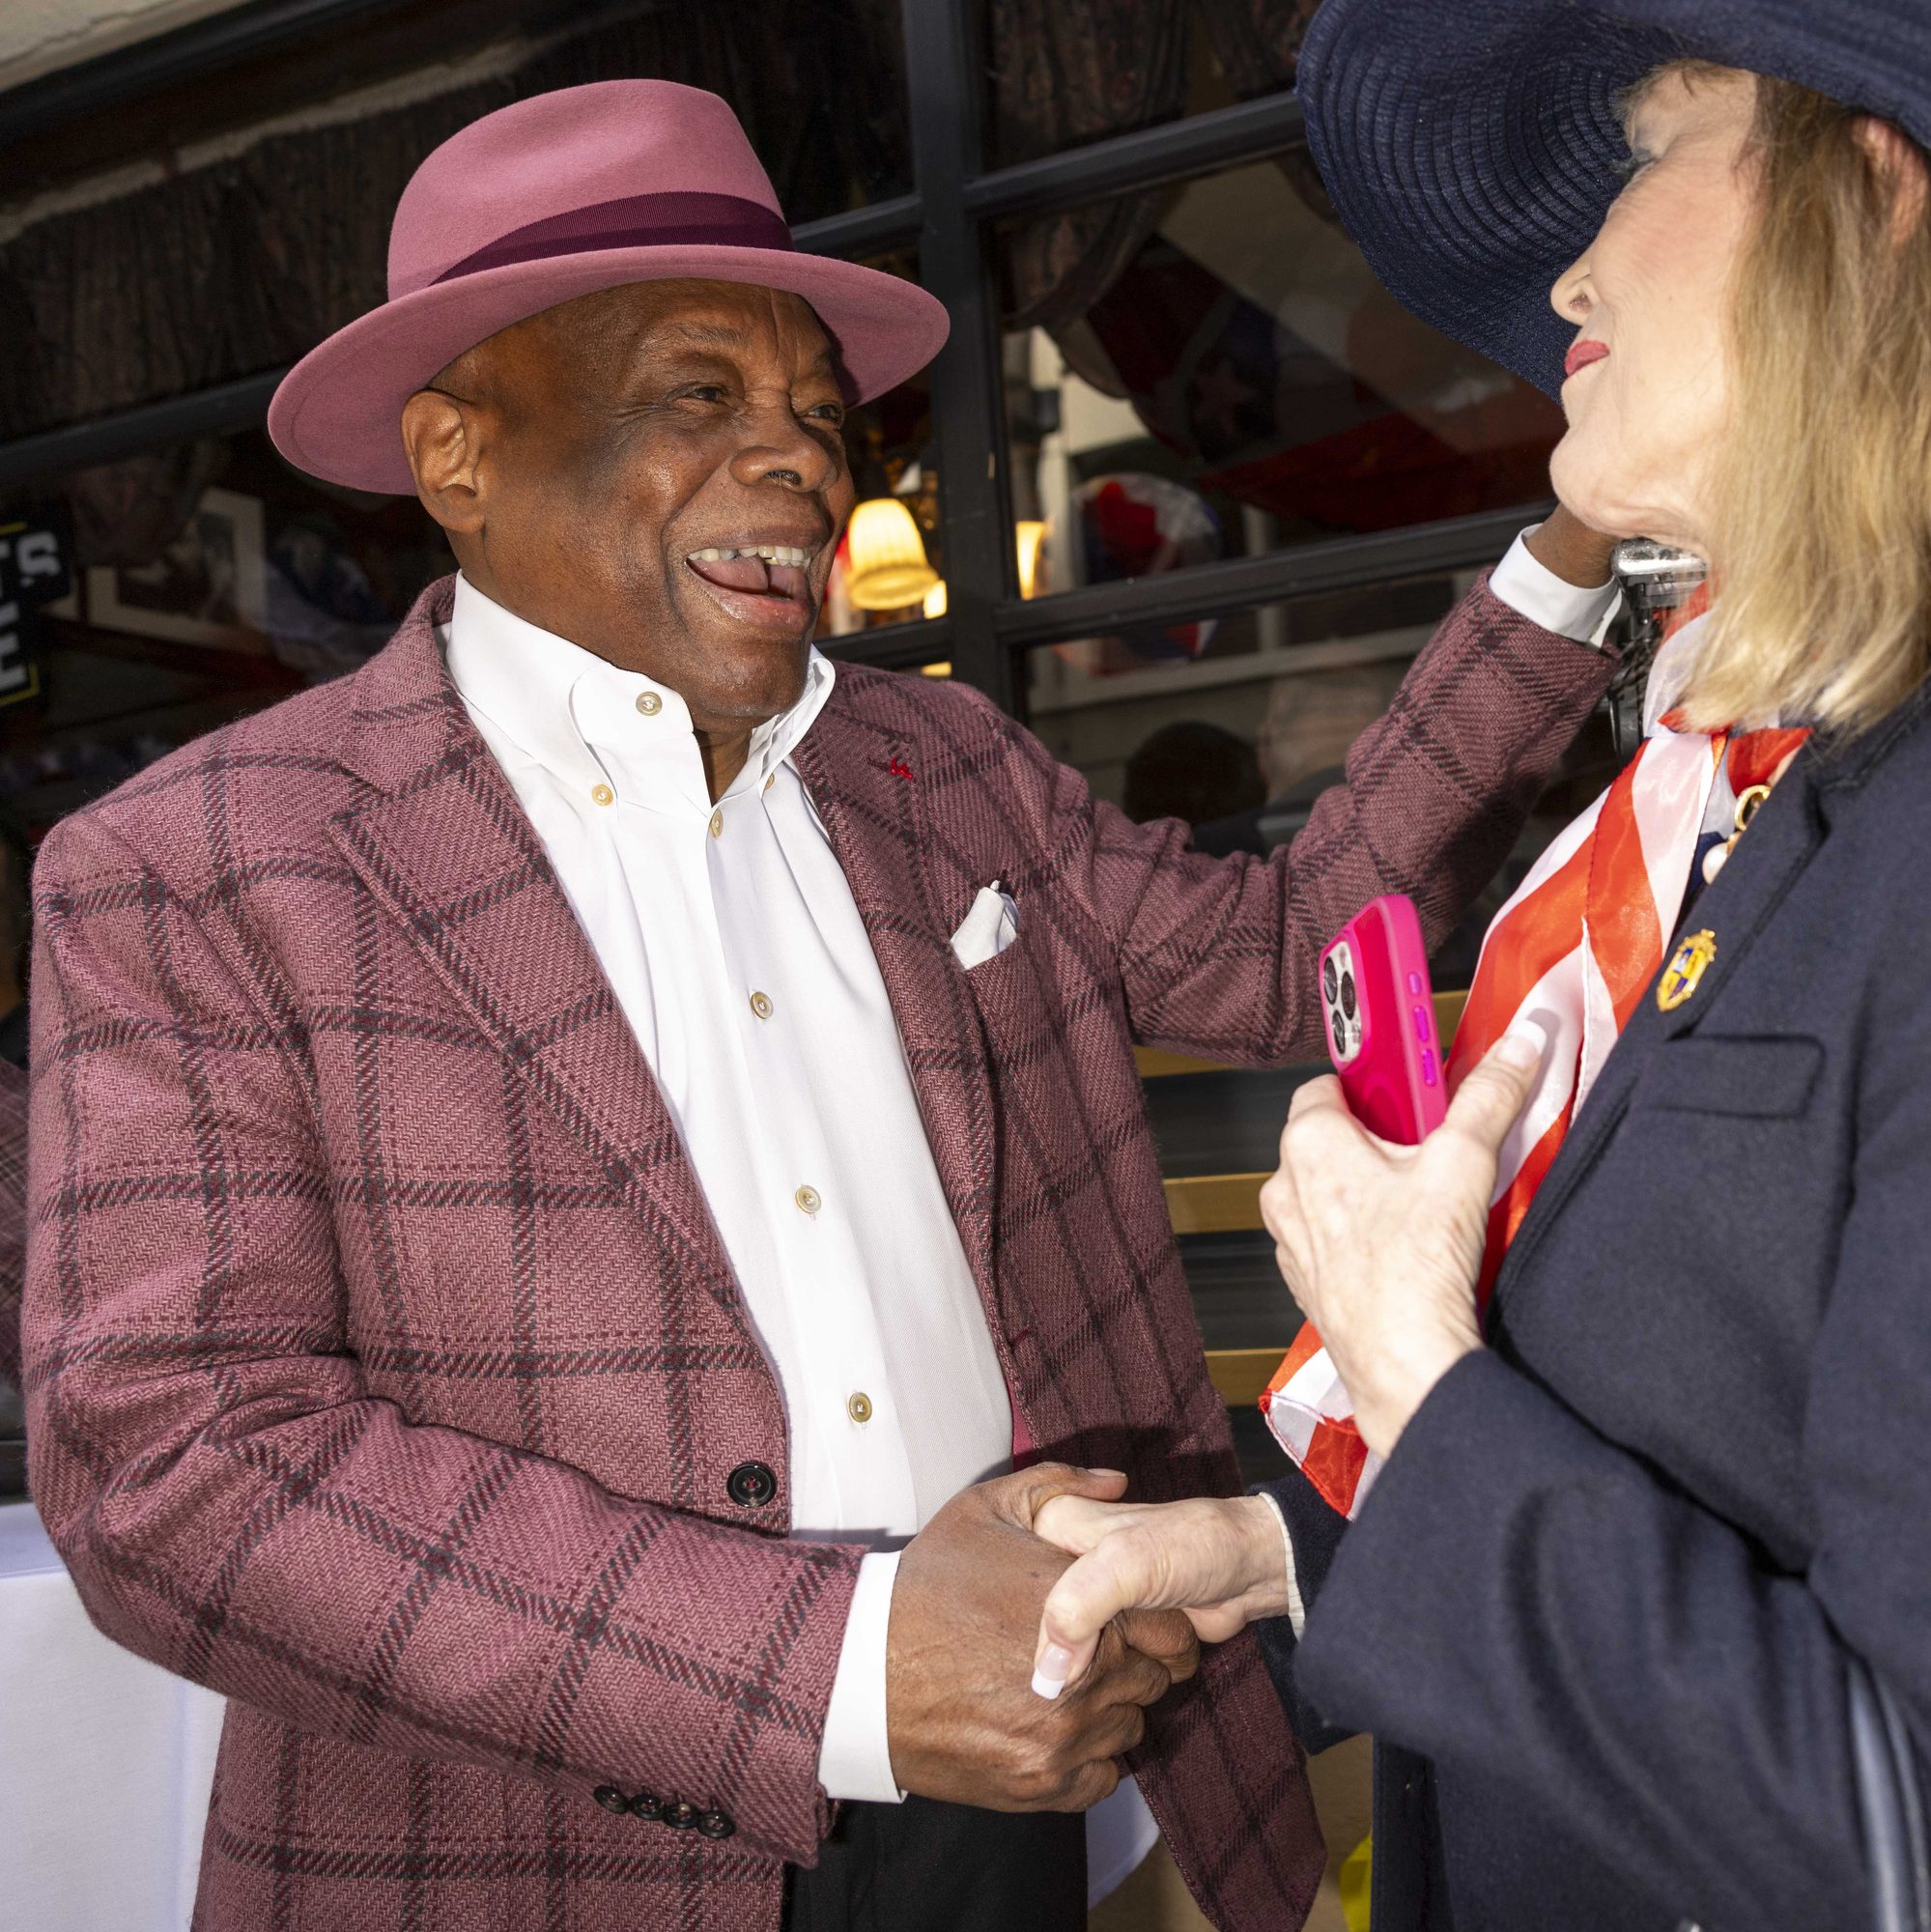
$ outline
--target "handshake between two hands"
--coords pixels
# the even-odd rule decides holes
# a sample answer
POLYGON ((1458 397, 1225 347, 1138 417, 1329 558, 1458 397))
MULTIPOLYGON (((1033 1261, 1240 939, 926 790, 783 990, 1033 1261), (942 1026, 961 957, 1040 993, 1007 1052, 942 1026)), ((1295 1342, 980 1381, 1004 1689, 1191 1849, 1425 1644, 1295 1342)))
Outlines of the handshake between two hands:
POLYGON ((1120 1502, 1127 1482, 1119 1472, 1043 1464, 974 1487, 953 1498, 901 1554, 891 1615, 887 1667, 889 1742, 894 1774, 901 1787, 926 1797, 1006 1810, 1083 1810, 1111 1793, 1122 1776, 1121 1760, 1144 1736, 1147 1709, 1198 1667, 1199 1642, 1229 1637, 1250 1619, 1285 1608, 1286 1556, 1278 1520, 1264 1498, 1203 1499, 1149 1509, 1120 1502))
MULTIPOLYGON (((1288 1556, 1279 1520, 1265 1497, 1207 1498, 1158 1505, 1122 1501, 1127 1480, 1118 1472, 1044 1464, 964 1491, 902 1551, 893 1599, 887 1662, 888 1733, 893 1769, 900 1786, 925 1796, 1003 1809, 1083 1809, 1109 1794, 1120 1778, 1119 1758, 1143 1737, 1146 1709, 1198 1667, 1198 1647, 1288 1608, 1288 1556)), ((1475 1292, 1500 1148, 1531 1092, 1549 1038, 1541 1022, 1505 1037, 1460 1084, 1444 1123, 1416 1148, 1382 1143, 1353 1121, 1332 1077, 1298 1090, 1282 1139, 1280 1169, 1262 1189, 1262 1209, 1287 1287, 1315 1322, 1350 1393, 1364 1441, 1384 1458, 1440 1377, 1482 1343, 1475 1292)))

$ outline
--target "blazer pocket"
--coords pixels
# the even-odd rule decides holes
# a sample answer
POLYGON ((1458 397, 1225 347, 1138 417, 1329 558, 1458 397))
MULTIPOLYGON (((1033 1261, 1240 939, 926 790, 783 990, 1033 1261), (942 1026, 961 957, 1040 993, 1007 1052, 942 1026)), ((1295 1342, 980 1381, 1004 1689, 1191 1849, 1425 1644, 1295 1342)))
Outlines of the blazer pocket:
POLYGON ((1631 1109, 1696 1113, 1743 1119, 1789 1119, 1806 1110, 1823 1065, 1825 1049, 1817 1039, 1801 1036, 1742 1037, 1688 1035, 1666 1042, 1652 1057, 1632 1094, 1631 1109))

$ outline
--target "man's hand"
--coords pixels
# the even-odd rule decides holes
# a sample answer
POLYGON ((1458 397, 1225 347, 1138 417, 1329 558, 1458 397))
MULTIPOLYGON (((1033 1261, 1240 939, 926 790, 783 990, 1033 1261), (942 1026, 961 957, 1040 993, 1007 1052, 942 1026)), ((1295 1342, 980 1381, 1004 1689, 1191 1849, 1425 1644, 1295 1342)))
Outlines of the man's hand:
POLYGON ((1145 1733, 1144 1710, 1198 1666, 1198 1642, 1186 1618, 1173 1611, 1138 1611, 1102 1633, 1092 1668, 1077 1687, 1049 1703, 1029 1689, 1044 1599, 1071 1559, 1033 1534, 1035 1515, 1052 1495, 1071 1494, 1108 1502, 1124 1492, 1123 1476, 1043 1464, 967 1490, 949 1502, 900 1555, 888 1636, 887 1691, 889 1747, 894 1775, 903 1788, 926 1797, 1003 1810, 1083 1810, 1111 1793, 1120 1779, 1119 1760, 1145 1733))
POLYGON ((1619 539, 1584 524, 1560 502, 1548 519, 1525 538, 1529 551, 1548 569, 1566 582, 1580 588, 1595 589, 1608 584, 1612 572, 1612 558, 1619 539))

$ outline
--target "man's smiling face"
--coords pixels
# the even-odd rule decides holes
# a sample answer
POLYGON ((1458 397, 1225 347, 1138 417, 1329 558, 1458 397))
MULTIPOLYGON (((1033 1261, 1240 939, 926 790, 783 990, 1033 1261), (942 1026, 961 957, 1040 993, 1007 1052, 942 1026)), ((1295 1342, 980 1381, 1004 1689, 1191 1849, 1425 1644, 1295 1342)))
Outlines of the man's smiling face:
POLYGON ((809 305, 795 295, 728 283, 682 281, 631 284, 577 299, 500 332, 457 360, 408 405, 403 422, 424 502, 449 531, 459 562, 477 588, 526 620, 677 691, 701 734, 734 735, 788 708, 800 695, 816 616, 853 495, 841 430, 844 409, 831 344, 809 305))

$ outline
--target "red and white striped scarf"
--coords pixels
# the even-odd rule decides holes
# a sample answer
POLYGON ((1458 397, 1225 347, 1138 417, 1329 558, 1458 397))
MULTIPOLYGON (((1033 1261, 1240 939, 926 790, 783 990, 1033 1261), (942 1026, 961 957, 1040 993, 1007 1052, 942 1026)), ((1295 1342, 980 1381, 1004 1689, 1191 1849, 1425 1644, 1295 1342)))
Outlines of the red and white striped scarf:
MULTIPOLYGON (((1676 929, 1719 773, 1737 797, 1752 785, 1772 783, 1807 732, 1767 728, 1715 736, 1679 730, 1664 717, 1653 720, 1644 745, 1604 794, 1555 839, 1490 925, 1467 1004, 1456 1033, 1448 1069, 1450 1092, 1519 1017, 1534 1016, 1554 1036, 1539 1085, 1502 1148, 1477 1294, 1483 1312, 1509 1245, 1617 1038, 1663 963, 1665 946, 1676 929)), ((1352 1516, 1380 1466, 1357 1433, 1349 1398, 1312 1323, 1305 1324, 1260 1402, 1275 1438, 1334 1508, 1352 1516)), ((1661 689, 1667 658, 1684 663, 1697 627, 1686 624, 1660 657, 1652 686, 1661 689)))

